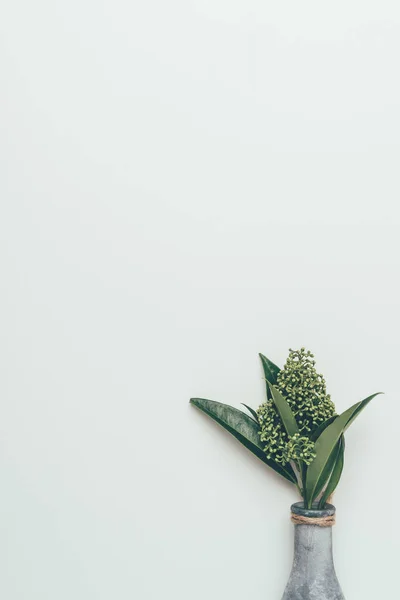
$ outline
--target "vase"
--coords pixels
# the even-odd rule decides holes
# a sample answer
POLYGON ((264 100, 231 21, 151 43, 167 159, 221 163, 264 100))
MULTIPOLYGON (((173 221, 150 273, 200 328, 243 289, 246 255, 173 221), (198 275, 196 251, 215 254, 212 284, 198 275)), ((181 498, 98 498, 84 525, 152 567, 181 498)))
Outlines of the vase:
MULTIPOLYGON (((294 557, 292 569, 282 600, 345 600, 336 575, 333 561, 332 546, 332 527, 312 524, 294 524, 294 557)), ((322 519, 328 517, 332 517, 335 513, 335 507, 328 503, 322 511, 316 508, 306 510, 302 501, 292 505, 291 510, 293 515, 297 515, 301 517, 322 519)))

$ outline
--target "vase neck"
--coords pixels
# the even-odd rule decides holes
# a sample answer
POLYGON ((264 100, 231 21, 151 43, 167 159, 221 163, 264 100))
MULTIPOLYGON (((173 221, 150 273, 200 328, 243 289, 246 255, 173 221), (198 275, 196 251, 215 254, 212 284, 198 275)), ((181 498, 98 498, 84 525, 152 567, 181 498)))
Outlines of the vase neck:
POLYGON ((320 572, 322 567, 324 568, 331 567, 333 563, 332 546, 332 527, 321 527, 313 525, 295 525, 294 554, 297 569, 298 568, 310 571, 320 572))
MULTIPOLYGON (((332 527, 328 526, 321 526, 313 524, 304 523, 295 525, 295 560, 299 567, 306 568, 310 571, 316 570, 320 571, 323 565, 330 568, 333 564, 332 549, 332 527)), ((324 509, 320 509, 313 507, 309 509, 305 508, 303 503, 299 502, 291 506, 292 514, 301 518, 322 520, 335 515, 335 506, 327 504, 324 509)))

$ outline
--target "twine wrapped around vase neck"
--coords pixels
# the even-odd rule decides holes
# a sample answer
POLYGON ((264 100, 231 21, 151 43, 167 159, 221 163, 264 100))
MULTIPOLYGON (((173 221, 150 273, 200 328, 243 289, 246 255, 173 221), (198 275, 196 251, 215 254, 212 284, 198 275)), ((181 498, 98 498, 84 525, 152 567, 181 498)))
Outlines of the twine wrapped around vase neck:
POLYGON ((291 521, 296 525, 312 525, 322 527, 332 527, 336 523, 335 515, 336 511, 334 506, 331 504, 332 496, 331 494, 323 509, 319 509, 314 505, 311 509, 306 509, 303 502, 298 502, 292 505, 291 510, 291 521))
POLYGON ((292 513, 291 514, 291 521, 296 525, 315 525, 321 527, 332 527, 336 523, 335 515, 326 516, 322 517, 308 517, 301 515, 292 513))

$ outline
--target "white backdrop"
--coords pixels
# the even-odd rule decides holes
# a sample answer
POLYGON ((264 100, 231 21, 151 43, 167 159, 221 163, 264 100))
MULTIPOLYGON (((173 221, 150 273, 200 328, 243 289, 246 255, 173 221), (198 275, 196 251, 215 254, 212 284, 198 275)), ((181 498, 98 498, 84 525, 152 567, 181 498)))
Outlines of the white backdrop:
POLYGON ((399 297, 399 100, 400 10, 396 1, 341 0, 330 4, 315 1, 275 3, 258 0, 106 0, 100 3, 89 0, 5 0, 0 10, 1 239, 0 474, 0 596, 6 600, 205 600, 280 600, 292 561, 292 528, 288 514, 296 493, 213 423, 187 404, 191 396, 206 397, 239 406, 242 401, 256 407, 265 397, 258 351, 282 365, 290 347, 306 346, 315 352, 339 411, 377 390, 387 392, 369 406, 347 435, 346 466, 335 500, 339 520, 334 532, 337 573, 348 600, 393 598, 398 587, 399 525, 397 520, 399 403, 398 393, 399 297))

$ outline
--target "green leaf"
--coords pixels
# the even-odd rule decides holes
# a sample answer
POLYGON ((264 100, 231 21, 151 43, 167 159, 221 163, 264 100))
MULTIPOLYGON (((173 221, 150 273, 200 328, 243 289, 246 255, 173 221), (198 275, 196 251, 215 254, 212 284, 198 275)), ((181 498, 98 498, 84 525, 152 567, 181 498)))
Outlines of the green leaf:
POLYGON ((314 500, 317 498, 327 485, 329 481, 336 463, 338 456, 340 450, 341 440, 344 436, 341 436, 325 466, 314 492, 314 500))
POLYGON ((336 446, 341 436, 367 404, 378 394, 374 394, 363 401, 357 403, 348 409, 334 420, 321 434, 315 443, 315 450, 316 456, 308 468, 307 473, 307 483, 306 481, 308 505, 311 507, 313 500, 316 498, 318 489, 321 490, 326 479, 329 466, 329 461, 332 460, 332 454, 337 450, 336 446))
POLYGON ((332 495, 336 488, 338 484, 341 477, 344 465, 344 460, 345 440, 343 434, 339 441, 338 446, 338 450, 335 459, 335 463, 328 482, 326 487, 323 493, 319 503, 319 508, 322 509, 330 496, 332 495))
POLYGON ((210 400, 198 398, 192 398, 189 402, 204 412, 230 433, 256 456, 279 474, 291 482, 297 484, 296 476, 292 468, 289 464, 282 466, 267 457, 260 440, 259 431, 259 426, 247 415, 241 411, 231 406, 210 400))
POLYGON ((246 404, 244 403, 242 403, 243 407, 244 405, 253 417, 256 423, 259 424, 258 420, 258 416, 255 410, 246 404))
POLYGON ((263 354, 259 353, 259 356, 261 360, 264 372, 265 378, 268 381, 272 384, 275 384, 277 380, 277 377, 280 371, 280 368, 267 358, 263 354))
POLYGON ((267 382, 274 402, 281 419, 288 435, 291 436, 299 432, 298 426, 294 415, 287 401, 283 395, 271 384, 267 382))
POLYGON ((337 415, 334 415, 326 420, 321 424, 320 424, 310 437, 310 440, 315 442, 321 434, 337 417, 337 415))
POLYGON ((345 429, 347 429, 352 423, 356 418, 369 403, 372 399, 379 395, 383 394, 383 392, 378 392, 368 397, 362 401, 358 403, 358 406, 354 413, 348 421, 345 429))
POLYGON ((269 388, 268 383, 275 384, 277 380, 277 377, 280 371, 280 368, 267 358, 263 354, 259 353, 259 356, 261 360, 265 378, 267 383, 266 387, 267 395, 267 399, 271 398, 271 393, 269 388))

